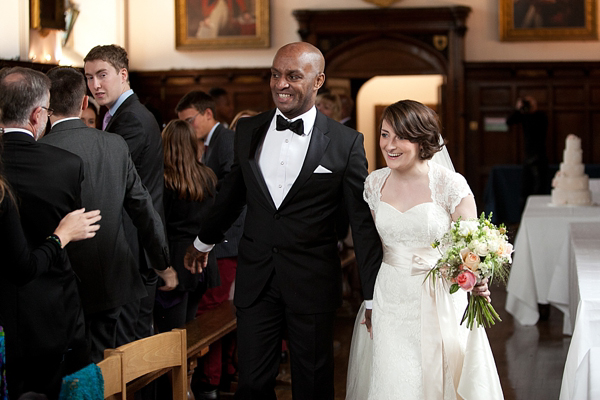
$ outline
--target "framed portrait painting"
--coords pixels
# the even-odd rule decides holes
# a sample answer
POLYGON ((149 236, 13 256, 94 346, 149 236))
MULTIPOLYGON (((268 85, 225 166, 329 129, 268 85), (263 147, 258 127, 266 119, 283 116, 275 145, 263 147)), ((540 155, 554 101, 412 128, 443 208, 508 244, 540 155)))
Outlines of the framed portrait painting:
POLYGON ((270 43, 269 24, 269 0, 175 0, 176 16, 176 49, 181 50, 252 48, 269 47, 270 43))
POLYGON ((561 40, 598 40, 596 8, 596 0, 499 0, 499 14, 500 36, 501 40, 508 41, 561 40))

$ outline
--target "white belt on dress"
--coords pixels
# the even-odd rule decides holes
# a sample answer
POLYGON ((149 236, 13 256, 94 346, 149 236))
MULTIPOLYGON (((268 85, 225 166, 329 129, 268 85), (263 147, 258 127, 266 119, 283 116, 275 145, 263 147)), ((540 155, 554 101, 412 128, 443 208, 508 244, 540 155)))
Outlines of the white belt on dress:
MULTIPOLYGON (((452 299, 449 290, 449 284, 443 279, 437 279, 435 286, 430 279, 422 285, 421 306, 421 347, 423 386, 425 399, 437 400, 443 399, 444 385, 443 354, 446 353, 449 370, 452 375, 455 391, 457 390, 462 369, 463 357, 458 338, 458 324, 452 299)), ((437 250, 429 247, 425 248, 405 248, 395 249, 385 248, 383 262, 392 266, 411 265, 411 276, 423 275, 423 279, 435 265, 440 256, 437 250)))

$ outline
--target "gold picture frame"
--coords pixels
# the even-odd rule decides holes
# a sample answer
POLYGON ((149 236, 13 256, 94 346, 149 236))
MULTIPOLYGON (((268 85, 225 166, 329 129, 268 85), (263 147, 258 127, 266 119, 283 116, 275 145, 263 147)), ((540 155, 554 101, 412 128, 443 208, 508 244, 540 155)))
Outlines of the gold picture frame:
POLYGON ((545 40, 549 41, 568 40, 598 40, 596 8, 596 0, 578 0, 546 2, 527 0, 499 0, 499 17, 500 39, 504 41, 540 41, 545 40))
POLYGON ((270 11, 269 0, 175 0, 176 36, 176 50, 230 49, 251 48, 266 48, 270 46, 270 27, 269 23, 270 11))
POLYGON ((47 29, 64 30, 66 29, 65 13, 65 0, 30 0, 30 25, 31 29, 42 31, 47 29))

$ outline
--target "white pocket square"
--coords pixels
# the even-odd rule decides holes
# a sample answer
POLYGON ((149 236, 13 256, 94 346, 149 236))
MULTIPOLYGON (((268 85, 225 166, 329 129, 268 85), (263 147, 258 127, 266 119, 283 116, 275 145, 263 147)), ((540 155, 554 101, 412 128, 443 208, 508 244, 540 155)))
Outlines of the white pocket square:
POLYGON ((326 168, 321 165, 320 165, 315 169, 314 173, 333 173, 328 169, 326 168))

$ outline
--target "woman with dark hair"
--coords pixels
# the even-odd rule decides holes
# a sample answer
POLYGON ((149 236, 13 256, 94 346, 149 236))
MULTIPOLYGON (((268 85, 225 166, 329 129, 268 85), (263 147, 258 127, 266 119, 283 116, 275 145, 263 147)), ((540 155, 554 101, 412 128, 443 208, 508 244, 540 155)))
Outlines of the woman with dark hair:
MULTIPOLYGON (((347 399, 490 399, 501 399, 503 395, 490 347, 483 326, 470 331, 460 321, 467 304, 467 293, 460 290, 452 295, 448 291, 430 292, 423 273, 414 264, 434 266, 441 254, 430 245, 449 230, 453 221, 477 217, 476 204, 470 188, 463 176, 431 160, 444 146, 436 113, 422 104, 408 99, 391 105, 384 110, 380 127, 380 147, 388 167, 370 173, 365 182, 364 197, 370 208, 383 245, 384 256, 376 281, 371 312, 367 312, 365 321, 372 339, 360 323, 362 315, 357 318, 349 363, 347 399), (365 352, 372 355, 372 363, 364 358, 365 352)), ((489 297, 487 282, 473 288, 472 295, 489 297)))
MULTIPOLYGON (((188 122, 181 120, 171 120, 162 132, 164 156, 164 203, 167 235, 169 242, 171 260, 179 278, 179 285, 174 291, 168 292, 157 291, 155 310, 155 322, 159 331, 164 332, 181 326, 195 317, 201 295, 197 289, 205 274, 192 274, 183 266, 183 259, 187 247, 192 244, 200 228, 203 217, 214 201, 217 180, 213 171, 197 160, 198 144, 193 127, 188 122)), ((216 258, 208 266, 216 265, 216 258)))
POLYGON ((82 111, 81 115, 81 119, 88 127, 98 129, 97 123, 98 111, 98 107, 93 99, 89 98, 88 102, 88 106, 82 111))

